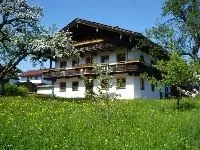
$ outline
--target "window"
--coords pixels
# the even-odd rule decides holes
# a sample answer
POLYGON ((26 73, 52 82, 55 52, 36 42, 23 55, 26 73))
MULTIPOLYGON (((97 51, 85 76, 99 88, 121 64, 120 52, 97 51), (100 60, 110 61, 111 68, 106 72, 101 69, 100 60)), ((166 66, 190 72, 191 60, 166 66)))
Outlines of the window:
POLYGON ((65 61, 61 61, 60 64, 60 68, 65 68, 66 66, 66 62, 65 61))
POLYGON ((109 63, 109 56, 107 55, 103 56, 101 56, 101 63, 109 63))
POLYGON ((117 88, 120 89, 126 88, 126 79, 124 78, 117 78, 117 88))
POLYGON ((78 91, 78 82, 72 82, 72 91, 78 91))
POLYGON ((35 76, 35 80, 38 80, 38 76, 35 76))
POLYGON ((60 85, 60 92, 65 92, 66 90, 66 83, 65 82, 61 82, 60 85))
POLYGON ((140 79, 140 89, 143 90, 145 89, 144 83, 144 79, 140 79))
POLYGON ((77 60, 72 60, 72 67, 76 67, 79 63, 79 59, 75 59, 77 60))
POLYGON ((93 60, 93 58, 92 57, 88 57, 87 59, 86 57, 86 64, 92 64, 93 60))
POLYGON ((89 79, 87 83, 88 84, 85 84, 86 89, 85 87, 85 89, 87 94, 92 94, 93 92, 93 80, 91 79, 89 79))
POLYGON ((151 88, 154 93, 155 90, 155 85, 153 84, 151 84, 151 88))
POLYGON ((167 86, 165 86, 165 92, 168 93, 169 91, 169 87, 167 86))
POLYGON ((116 58, 117 62, 124 61, 126 61, 126 54, 124 53, 120 54, 117 54, 116 58))
POLYGON ((168 86, 165 86, 165 97, 168 98, 170 93, 169 88, 168 86))
POLYGON ((101 84, 101 88, 103 89, 110 88, 108 87, 109 83, 108 85, 108 80, 104 79, 106 80, 102 80, 100 84, 101 84))
POLYGON ((144 56, 142 55, 140 55, 140 61, 144 61, 144 56))

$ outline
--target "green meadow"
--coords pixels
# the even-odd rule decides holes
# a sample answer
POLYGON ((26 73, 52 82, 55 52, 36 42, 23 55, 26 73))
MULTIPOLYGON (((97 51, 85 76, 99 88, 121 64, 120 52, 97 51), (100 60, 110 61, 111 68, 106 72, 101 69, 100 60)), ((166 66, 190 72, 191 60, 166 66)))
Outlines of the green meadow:
POLYGON ((103 101, 97 102, 93 102, 85 100, 68 100, 49 98, 29 97, 25 98, 19 97, 0 97, 0 149, 33 149, 37 150, 42 149, 92 149, 139 149, 143 150, 148 149, 170 149, 168 150, 177 149, 200 149, 200 99, 185 99, 181 101, 181 107, 177 109, 175 100, 123 100, 109 101, 109 119, 107 119, 107 106, 103 101))

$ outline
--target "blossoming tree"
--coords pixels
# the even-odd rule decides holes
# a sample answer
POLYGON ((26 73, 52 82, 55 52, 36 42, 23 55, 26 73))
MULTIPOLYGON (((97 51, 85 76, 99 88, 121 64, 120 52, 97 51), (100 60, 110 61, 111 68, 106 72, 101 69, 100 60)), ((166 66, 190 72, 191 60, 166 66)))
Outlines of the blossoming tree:
POLYGON ((0 63, 3 67, 1 68, 0 75, 0 81, 3 81, 12 69, 16 67, 24 58, 30 57, 32 62, 41 61, 45 61, 53 56, 57 58, 64 57, 74 57, 79 54, 73 46, 73 41, 72 41, 70 33, 62 31, 56 33, 51 30, 47 30, 43 28, 40 24, 40 20, 42 16, 42 9, 38 6, 33 6, 29 4, 28 0, 0 0, 0 13, 1 17, 0 22, 0 63))

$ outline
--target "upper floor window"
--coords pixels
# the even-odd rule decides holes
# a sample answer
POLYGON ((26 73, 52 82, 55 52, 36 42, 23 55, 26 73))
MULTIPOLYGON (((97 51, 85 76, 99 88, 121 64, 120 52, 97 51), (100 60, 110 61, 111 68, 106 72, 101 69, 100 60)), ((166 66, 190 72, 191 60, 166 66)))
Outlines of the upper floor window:
POLYGON ((79 63, 79 59, 74 59, 76 60, 72 60, 72 67, 76 67, 79 63))
POLYGON ((78 91, 78 82, 72 82, 72 91, 78 91))
POLYGON ((93 62, 93 57, 87 57, 86 60, 86 64, 92 64, 93 62))
POLYGON ((140 89, 143 90, 145 89, 144 80, 145 79, 140 79, 140 89))
POLYGON ((60 68, 65 68, 66 66, 66 61, 61 61, 60 64, 60 68))
POLYGON ((107 55, 103 56, 101 56, 101 63, 109 63, 109 56, 107 55))
POLYGON ((61 82, 60 85, 60 92, 65 92, 66 90, 66 82, 61 82))
POLYGON ((117 54, 116 58, 117 62, 124 61, 126 61, 126 54, 124 53, 120 53, 122 54, 117 54))
POLYGON ((126 88, 126 79, 124 78, 117 78, 117 88, 120 89, 126 88))
POLYGON ((140 61, 144 61, 144 56, 142 55, 140 55, 140 61))

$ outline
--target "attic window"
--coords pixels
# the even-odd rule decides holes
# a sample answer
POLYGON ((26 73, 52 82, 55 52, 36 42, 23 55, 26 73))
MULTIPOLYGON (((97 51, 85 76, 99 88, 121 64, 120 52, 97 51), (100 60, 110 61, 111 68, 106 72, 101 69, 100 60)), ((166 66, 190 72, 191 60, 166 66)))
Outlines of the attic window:
POLYGON ((65 68, 66 66, 66 61, 61 61, 60 64, 60 68, 65 68))
POLYGON ((109 63, 109 56, 107 55, 103 56, 101 56, 101 63, 109 63))
POLYGON ((75 59, 77 60, 72 60, 72 67, 76 67, 79 63, 79 59, 75 59))

